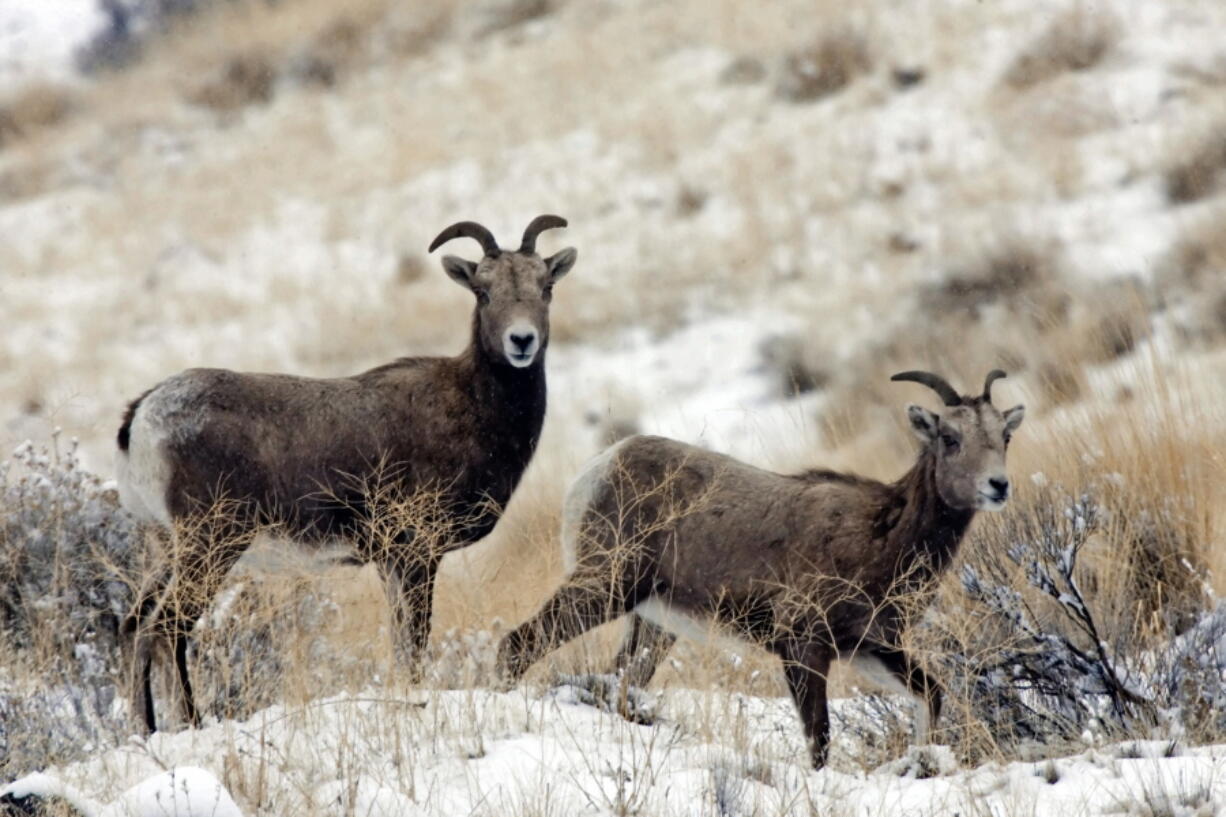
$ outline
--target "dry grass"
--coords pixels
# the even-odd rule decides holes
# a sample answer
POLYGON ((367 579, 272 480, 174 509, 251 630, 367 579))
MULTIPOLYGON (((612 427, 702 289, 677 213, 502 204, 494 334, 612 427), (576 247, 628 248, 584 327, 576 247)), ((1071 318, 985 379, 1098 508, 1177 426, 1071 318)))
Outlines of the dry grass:
POLYGON ((79 103, 76 93, 66 87, 45 83, 35 83, 22 87, 10 97, 0 101, 0 151, 18 141, 37 137, 42 131, 58 126, 75 113, 79 103))
POLYGON ((776 88, 776 94, 784 100, 795 103, 808 103, 836 93, 873 68, 873 62, 869 42, 864 33, 850 28, 839 28, 822 33, 811 46, 790 53, 784 58, 776 88))
POLYGON ((1040 84, 1064 73, 1090 70, 1108 57, 1122 35, 1122 23, 1113 13, 1097 6, 1077 3, 1054 19, 1047 28, 1018 53, 1004 74, 1003 81, 1012 88, 1023 89, 1040 84))
POLYGON ((1224 122, 1218 121, 1199 134, 1177 142, 1171 146, 1172 156, 1164 172, 1164 183, 1167 199, 1174 204, 1187 204, 1208 198, 1220 191, 1223 177, 1226 172, 1226 135, 1223 131, 1224 122))

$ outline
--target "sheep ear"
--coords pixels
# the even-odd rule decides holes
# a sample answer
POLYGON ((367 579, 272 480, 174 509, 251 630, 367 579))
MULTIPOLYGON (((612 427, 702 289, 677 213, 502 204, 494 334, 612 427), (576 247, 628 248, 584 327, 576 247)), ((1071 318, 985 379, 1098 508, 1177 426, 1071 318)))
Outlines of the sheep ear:
POLYGON ((907 408, 908 417, 913 430, 917 437, 926 444, 931 442, 938 437, 940 416, 916 404, 909 404, 907 408))
POLYGON ((442 266, 450 278, 465 287, 471 289, 474 275, 478 265, 474 262, 452 255, 445 255, 441 260, 442 266))
POLYGON ((1021 425, 1025 415, 1025 406, 1020 404, 1004 412, 1003 416, 1005 423, 1005 432, 1011 434, 1021 425))
POLYGON ((567 274, 573 266, 577 259, 577 251, 573 248, 566 248, 544 260, 551 283, 555 282, 567 274))

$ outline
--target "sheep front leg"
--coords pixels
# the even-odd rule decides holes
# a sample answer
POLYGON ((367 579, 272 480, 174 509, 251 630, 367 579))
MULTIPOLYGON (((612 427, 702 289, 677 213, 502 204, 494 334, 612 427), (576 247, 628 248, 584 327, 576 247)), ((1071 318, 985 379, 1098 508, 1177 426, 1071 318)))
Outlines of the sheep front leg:
POLYGON ((827 701, 827 679, 832 658, 830 648, 823 644, 803 643, 787 643, 778 652, 783 661, 786 680, 801 719, 809 746, 813 767, 819 769, 826 765, 830 735, 827 701))
POLYGON ((419 683, 423 677, 425 653, 429 639, 434 586, 440 560, 434 556, 415 559, 386 559, 377 562, 391 611, 393 647, 398 666, 404 668, 411 683, 419 683))

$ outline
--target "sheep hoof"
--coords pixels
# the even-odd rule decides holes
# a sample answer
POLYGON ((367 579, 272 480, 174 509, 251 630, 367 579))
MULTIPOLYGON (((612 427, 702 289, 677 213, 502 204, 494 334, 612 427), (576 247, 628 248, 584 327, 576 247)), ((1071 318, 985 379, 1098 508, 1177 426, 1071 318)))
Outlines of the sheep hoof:
POLYGON ((652 725, 657 721, 656 699, 640 688, 624 683, 624 679, 615 674, 603 674, 590 673, 574 675, 560 675, 552 694, 563 702, 592 706, 617 714, 629 722, 641 725, 652 725))

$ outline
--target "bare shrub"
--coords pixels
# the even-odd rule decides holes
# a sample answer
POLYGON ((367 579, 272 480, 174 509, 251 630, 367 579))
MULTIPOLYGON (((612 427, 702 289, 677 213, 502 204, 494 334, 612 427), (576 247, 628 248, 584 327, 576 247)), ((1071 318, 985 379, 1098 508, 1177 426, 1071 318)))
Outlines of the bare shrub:
POLYGON ((14 646, 30 648, 48 634, 57 641, 58 651, 69 651, 76 643, 101 639, 112 645, 118 620, 130 602, 137 534, 131 519, 119 508, 117 496, 97 477, 81 469, 74 442, 60 452, 58 437, 50 447, 39 449, 27 442, 14 451, 13 461, 0 464, 0 523, 0 620, 14 646))
POLYGON ((60 451, 58 438, 42 449, 25 442, 0 469, 0 632, 12 672, 0 687, 0 780, 80 756, 92 745, 112 741, 124 731, 112 714, 116 691, 113 680, 117 666, 117 626, 132 597, 138 536, 130 518, 119 508, 116 495, 80 466, 75 443, 60 451), (31 689, 20 678, 38 679, 31 689))
POLYGON ((1086 478, 1086 490, 1073 494, 1051 482, 1025 495, 1022 506, 979 528, 972 538, 961 574, 962 595, 947 587, 936 614, 928 618, 919 636, 943 671, 953 704, 947 733, 967 757, 1027 755, 1027 746, 1044 745, 1050 750, 1080 742, 1087 730, 1097 738, 1213 736, 1222 730, 1221 703, 1226 695, 1226 608, 1204 590, 1205 527, 1193 506, 1110 473, 1086 478))
POLYGON ((1063 73, 1088 70, 1096 66, 1112 51, 1122 34, 1120 21, 1113 14, 1078 4, 1054 19, 1048 27, 1016 56, 1004 74, 1003 81, 1013 88, 1024 89, 1049 80, 1063 73))
POLYGON ((1054 248, 1043 242, 1028 241, 1018 237, 1004 237, 977 256, 970 258, 952 270, 942 282, 923 288, 919 295, 920 308, 931 313, 949 317, 957 313, 977 319, 985 306, 999 302, 1044 309, 1050 319, 1057 303, 1044 288, 1054 286, 1063 276, 1054 248))
POLYGON ((1120 651, 1112 647, 1078 579, 1078 557, 1097 528, 1101 508, 1089 495, 1065 500, 1052 490, 1020 514, 1010 516, 987 545, 977 550, 981 557, 963 566, 962 584, 969 597, 998 617, 1011 643, 998 650, 976 649, 974 665, 962 664, 966 654, 956 649, 948 654, 957 684, 979 705, 979 715, 1003 743, 1058 737, 1067 741, 1076 738, 1089 726, 1122 735, 1157 716, 1152 706, 1135 687, 1120 651), (1010 564, 1020 568, 1038 598, 1025 595, 1013 587, 1010 564), (1056 611, 1037 609, 1040 601, 1055 605, 1056 611))
POLYGON ((780 393, 786 398, 825 388, 832 376, 826 366, 827 361, 821 353, 810 349, 803 338, 795 335, 773 336, 762 343, 761 354, 766 367, 777 374, 780 393))
POLYGON ((529 21, 543 17, 553 10, 554 0, 486 0, 476 11, 479 21, 476 31, 478 36, 486 36, 519 26, 529 21))
POLYGON ((1179 155, 1166 167, 1163 177, 1167 199, 1173 204, 1185 204, 1201 200, 1214 194, 1220 189, 1226 169, 1226 136, 1223 132, 1224 123, 1220 122, 1211 131, 1183 149, 1178 150, 1179 155))
POLYGON ((335 628, 340 611, 322 583, 305 580, 271 581, 266 577, 253 576, 235 583, 222 593, 195 631, 194 649, 199 702, 202 710, 222 719, 245 719, 261 709, 285 699, 288 692, 301 691, 306 699, 328 694, 347 681, 374 676, 376 668, 357 650, 345 650, 330 642, 327 636, 335 628))
POLYGON ((303 84, 332 88, 358 59, 363 49, 367 32, 357 20, 342 16, 314 37, 311 41, 290 63, 288 72, 291 77, 303 84))
POLYGON ((211 77, 188 93, 187 98, 194 104, 221 112, 233 112, 254 104, 266 104, 273 98, 277 71, 271 61, 264 55, 257 53, 234 55, 211 77))
POLYGON ((798 103, 812 102, 840 91, 860 76, 869 72, 874 64, 866 37, 861 32, 847 28, 839 28, 824 33, 811 45, 788 54, 784 59, 775 91, 777 96, 789 102, 798 103))
POLYGON ((20 140, 29 138, 40 131, 59 125, 71 115, 76 105, 73 95, 65 88, 49 83, 36 83, 26 86, 6 100, 0 102, 0 149, 20 140))

